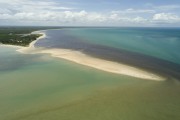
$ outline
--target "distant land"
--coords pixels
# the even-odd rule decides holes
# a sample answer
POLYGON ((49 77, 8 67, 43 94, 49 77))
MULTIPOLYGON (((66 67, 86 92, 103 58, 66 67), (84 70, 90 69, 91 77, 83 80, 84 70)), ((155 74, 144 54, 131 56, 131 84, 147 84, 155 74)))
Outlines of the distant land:
POLYGON ((39 37, 43 35, 41 34, 32 34, 33 31, 41 30, 52 29, 56 29, 61 27, 34 27, 26 26, 22 27, 18 26, 14 27, 16 26, 3 26, 5 27, 0 27, 0 44, 16 45, 17 46, 28 46, 31 42, 35 40, 39 37))

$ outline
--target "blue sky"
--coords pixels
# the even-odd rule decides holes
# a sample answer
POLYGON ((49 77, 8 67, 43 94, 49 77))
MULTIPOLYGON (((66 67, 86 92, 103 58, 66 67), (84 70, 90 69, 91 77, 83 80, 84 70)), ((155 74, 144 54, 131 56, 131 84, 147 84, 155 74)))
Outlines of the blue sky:
POLYGON ((180 27, 180 0, 149 0, 151 1, 143 0, 0 0, 0 25, 30 25, 37 26, 35 25, 56 26, 135 26, 142 27, 140 26, 161 27, 180 27))

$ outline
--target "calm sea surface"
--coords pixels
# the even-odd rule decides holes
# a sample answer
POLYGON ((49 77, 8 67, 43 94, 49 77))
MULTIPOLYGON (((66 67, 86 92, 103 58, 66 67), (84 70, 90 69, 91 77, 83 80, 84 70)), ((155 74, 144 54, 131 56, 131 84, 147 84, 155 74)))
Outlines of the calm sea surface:
MULTIPOLYGON (((175 76, 166 81, 160 82, 144 80, 122 75, 113 74, 101 71, 58 58, 54 58, 45 54, 23 54, 16 52, 14 48, 0 46, 0 120, 55 120, 59 119, 64 120, 132 120, 179 120, 180 116, 180 83, 178 78, 180 61, 180 29, 140 28, 65 28, 67 29, 53 30, 46 30, 47 38, 38 41, 35 45, 36 47, 57 48, 63 48, 75 50, 79 50, 87 54, 102 58, 107 54, 102 55, 102 51, 106 49, 111 57, 106 59, 110 60, 120 60, 118 59, 114 59, 117 55, 111 54, 120 52, 124 55, 126 54, 131 58, 133 54, 138 61, 142 58, 144 61, 151 60, 161 65, 156 65, 152 64, 154 68, 156 67, 160 68, 151 70, 159 70, 163 73, 170 73, 170 76, 175 74, 175 76), (166 72, 163 69, 162 65, 167 64, 170 70, 166 72), (177 67, 169 67, 173 65, 177 67)), ((133 65, 141 66, 137 62, 134 62, 133 65)), ((125 58, 121 56, 120 58, 125 58)), ((149 62, 145 64, 150 64, 149 62)))

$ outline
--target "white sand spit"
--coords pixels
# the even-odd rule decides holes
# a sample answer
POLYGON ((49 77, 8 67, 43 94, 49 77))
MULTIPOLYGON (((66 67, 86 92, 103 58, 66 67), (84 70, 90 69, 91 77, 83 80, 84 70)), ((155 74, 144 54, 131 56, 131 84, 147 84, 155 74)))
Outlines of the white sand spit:
POLYGON ((42 53, 48 53, 55 57, 62 58, 67 60, 72 61, 76 63, 91 67, 108 72, 119 74, 126 75, 134 77, 139 78, 150 80, 154 80, 159 81, 165 80, 165 78, 143 70, 137 68, 122 64, 115 62, 105 60, 97 58, 92 57, 82 53, 78 51, 76 51, 65 49, 50 49, 46 50, 43 50, 39 52, 42 53))

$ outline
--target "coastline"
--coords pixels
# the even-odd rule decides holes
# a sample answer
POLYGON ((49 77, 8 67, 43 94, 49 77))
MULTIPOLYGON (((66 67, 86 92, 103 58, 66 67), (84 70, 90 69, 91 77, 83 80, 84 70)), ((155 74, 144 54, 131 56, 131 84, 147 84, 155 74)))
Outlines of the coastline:
POLYGON ((0 44, 0 45, 0 46, 7 47, 15 48, 18 49, 22 49, 26 47, 21 46, 12 45, 0 44))
POLYGON ((30 43, 27 47, 14 45, 4 44, 0 44, 0 46, 9 47, 18 49, 16 51, 23 53, 29 52, 31 50, 35 49, 34 45, 37 41, 46 37, 46 34, 44 32, 40 31, 34 31, 29 34, 36 34, 34 33, 43 34, 35 40, 30 43))
POLYGON ((41 34, 43 35, 39 37, 35 40, 30 43, 28 47, 22 47, 20 48, 21 49, 15 50, 22 53, 29 53, 36 50, 34 46, 34 45, 37 41, 46 37, 46 34, 44 32, 40 31, 35 31, 30 34, 36 33, 41 34))
POLYGON ((44 49, 35 48, 34 45, 37 41, 46 37, 46 35, 44 32, 40 31, 35 31, 30 34, 36 33, 41 34, 43 35, 41 36, 32 42, 30 43, 28 47, 17 46, 13 45, 2 45, 4 46, 17 48, 16 52, 17 51, 21 53, 28 54, 33 54, 40 53, 51 54, 52 57, 56 57, 71 61, 75 63, 83 65, 94 68, 100 70, 112 73, 118 74, 125 75, 138 78, 144 79, 157 81, 161 81, 165 80, 165 78, 154 74, 150 72, 147 72, 138 68, 123 64, 115 62, 97 58, 81 53, 83 52, 66 49, 60 49, 62 48, 54 49, 44 49))

